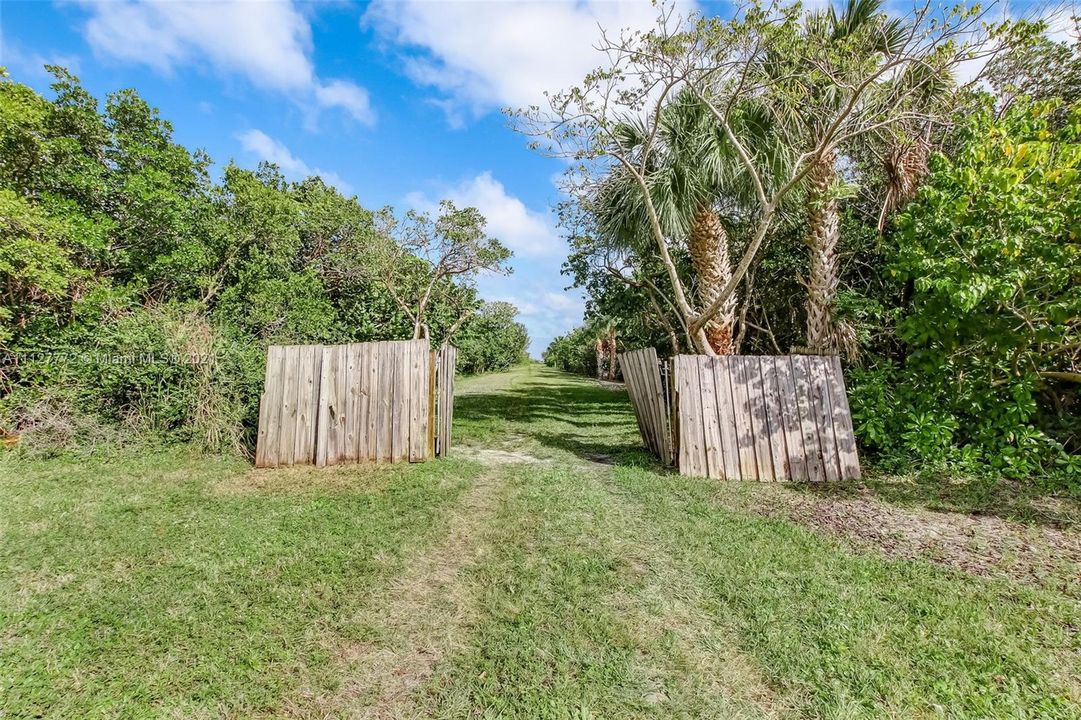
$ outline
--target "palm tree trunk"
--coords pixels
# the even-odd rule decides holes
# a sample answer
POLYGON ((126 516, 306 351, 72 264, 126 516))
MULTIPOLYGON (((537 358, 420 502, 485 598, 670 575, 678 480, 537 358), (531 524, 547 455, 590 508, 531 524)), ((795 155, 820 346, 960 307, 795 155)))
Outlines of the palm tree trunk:
MULTIPOLYGON (((688 248, 697 277, 699 298, 703 306, 707 307, 714 301, 731 278, 732 274, 727 234, 717 214, 710 207, 702 205, 694 215, 688 244, 688 248)), ((706 338, 717 355, 729 355, 734 353, 734 331, 737 308, 737 299, 734 293, 723 303, 715 316, 705 326, 706 338)))
POLYGON ((599 380, 604 378, 603 369, 605 354, 604 342, 602 338, 598 337, 595 344, 596 364, 596 376, 599 380))
POLYGON ((615 332, 611 332, 609 339, 609 378, 612 382, 617 380, 618 370, 617 340, 615 332))
POLYGON ((810 255, 810 267, 807 285, 808 292, 807 307, 807 347, 811 352, 828 354, 837 352, 834 305, 838 287, 837 248, 839 237, 839 212, 837 199, 833 194, 833 185, 836 178, 835 164, 836 156, 834 152, 829 152, 818 159, 808 176, 809 232, 807 239, 810 255))

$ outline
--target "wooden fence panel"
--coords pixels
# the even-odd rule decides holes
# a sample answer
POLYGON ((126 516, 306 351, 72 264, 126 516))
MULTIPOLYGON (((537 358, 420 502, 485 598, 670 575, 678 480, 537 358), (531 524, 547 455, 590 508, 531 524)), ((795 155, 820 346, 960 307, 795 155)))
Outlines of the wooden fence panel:
MULTIPOLYGON (((261 396, 255 465, 263 468, 312 462, 320 467, 350 461, 423 461, 433 454, 429 452, 431 372, 427 339, 328 346, 270 346, 263 392, 261 396)), ((455 349, 450 347, 443 360, 452 370, 448 386, 445 448, 449 447, 455 349)))
POLYGON ((256 467, 277 466, 277 450, 283 382, 283 348, 271 345, 268 349, 264 386, 260 401, 260 410, 256 454, 256 467))
POLYGON ((721 356, 713 359, 712 363, 718 411, 718 419, 722 445, 723 478, 741 478, 738 439, 731 379, 731 357, 721 356))
POLYGON ((453 416, 454 384, 456 368, 457 349, 453 346, 445 345, 435 353, 435 373, 436 395, 434 446, 436 457, 448 457, 451 448, 453 416))
POLYGON ((854 429, 839 356, 833 357, 831 363, 827 366, 831 401, 833 412, 832 416, 838 447, 842 478, 860 479, 861 474, 855 440, 854 429))
MULTIPOLYGON (((677 356, 673 361, 678 421, 679 470, 683 474, 722 479, 740 479, 769 481, 859 479, 860 471, 852 422, 839 359, 834 357, 800 356, 677 356)), ((640 400, 638 364, 632 352, 624 354, 624 372, 645 443, 650 444, 644 424, 647 414, 637 406, 640 400)))
POLYGON ((673 442, 671 424, 671 409, 668 401, 669 395, 665 380, 661 375, 656 349, 646 348, 619 354, 619 361, 622 367, 625 383, 643 442, 649 450, 655 454, 667 465, 673 464, 673 442))
POLYGON ((751 417, 752 411, 751 400, 748 394, 748 379, 747 365, 742 357, 731 357, 729 361, 732 369, 731 379, 737 449, 741 471, 741 478, 751 480, 763 479, 758 476, 758 467, 755 451, 755 441, 751 417))

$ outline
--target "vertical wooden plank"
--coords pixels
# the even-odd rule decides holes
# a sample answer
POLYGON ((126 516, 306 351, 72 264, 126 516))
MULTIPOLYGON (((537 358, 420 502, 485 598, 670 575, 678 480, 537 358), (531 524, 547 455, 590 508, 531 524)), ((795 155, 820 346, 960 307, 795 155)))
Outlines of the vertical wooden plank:
POLYGON ((652 413, 652 419, 655 442, 655 452, 667 465, 670 461, 665 459, 670 453, 670 423, 664 398, 664 390, 660 374, 658 357, 655 349, 651 347, 644 350, 640 360, 644 383, 652 413))
POLYGON ((787 459, 788 455, 784 427, 783 407, 776 363, 776 358, 762 355, 759 359, 765 395, 765 407, 772 467, 774 480, 781 481, 790 479, 791 475, 787 459))
POLYGON ((453 434, 454 398, 454 388, 456 377, 457 357, 458 351, 456 347, 448 344, 449 356, 448 365, 447 402, 446 446, 449 452, 452 444, 453 434))
POLYGON ((734 395, 734 413, 741 478, 745 480, 759 480, 758 465, 756 460, 755 439, 751 418, 752 408, 750 395, 748 367, 741 356, 732 356, 731 361, 732 374, 731 378, 734 395))
POLYGON ((415 343, 413 348, 411 377, 413 386, 412 391, 409 454, 410 462, 418 462, 427 459, 427 447, 428 387, 429 370, 427 361, 429 352, 429 344, 426 339, 415 343))
POLYGON ((333 434, 331 419, 331 408, 335 400, 332 385, 332 359, 336 351, 335 346, 324 346, 319 349, 322 357, 319 376, 318 410, 316 420, 315 463, 317 467, 325 467, 328 463, 329 448, 333 434))
POLYGON ((684 446, 687 469, 685 472, 681 464, 681 474, 700 476, 704 476, 706 471, 701 410, 701 391, 698 362, 694 356, 681 355, 680 360, 680 410, 682 434, 680 443, 684 446))
POLYGON ((862 478, 853 426, 840 357, 834 356, 827 367, 828 373, 831 404, 833 411, 833 421, 841 466, 841 480, 857 480, 862 478))
POLYGON ((311 465, 316 463, 316 435, 319 429, 317 421, 319 416, 319 376, 323 363, 323 349, 321 345, 311 345, 308 356, 311 360, 305 375, 308 385, 308 397, 305 405, 304 432, 304 447, 305 463, 311 465))
POLYGON ((652 451, 652 444, 645 414, 646 409, 643 405, 643 398, 637 368, 636 356, 639 351, 622 353, 622 363, 625 385, 643 444, 652 451))
POLYGON ((428 359, 428 382, 427 433, 427 458, 436 458, 436 431, 437 409, 437 352, 429 350, 428 359))
POLYGON ((368 415, 372 410, 372 377, 371 373, 372 353, 372 343, 357 343, 356 378, 352 381, 357 393, 357 404, 353 412, 356 416, 357 428, 349 442, 349 453, 360 462, 366 461, 368 457, 368 442, 369 420, 368 415))
POLYGON ((368 348, 368 383, 366 387, 367 393, 368 418, 367 459, 374 461, 379 459, 380 439, 383 428, 381 424, 382 416, 382 397, 380 385, 382 378, 383 343, 369 343, 368 348))
POLYGON ((411 354, 411 363, 410 376, 411 392, 408 443, 408 458, 410 462, 417 462, 423 460, 425 455, 426 435, 424 428, 424 423, 426 416, 426 392, 427 369, 424 360, 427 356, 428 348, 428 340, 419 340, 414 342, 411 354))
POLYGON ((436 401, 435 410, 435 419, 434 442, 435 453, 437 457, 443 457, 442 435, 443 431, 442 426, 444 410, 443 405, 444 369, 444 359, 442 346, 435 351, 435 370, 436 384, 435 397, 436 401))
POLYGON ((673 455, 673 439, 671 409, 668 400, 669 391, 666 386, 667 378, 666 373, 662 373, 661 364, 654 350, 651 356, 651 372, 656 388, 656 403, 660 413, 660 417, 662 462, 666 465, 670 465, 674 462, 673 455))
POLYGON ((406 370, 408 390, 408 405, 402 421, 405 426, 405 458, 411 462, 417 462, 416 438, 418 434, 419 414, 417 410, 420 385, 417 375, 418 365, 414 358, 419 354, 418 341, 412 341, 407 350, 407 363, 406 370))
POLYGON ((649 355, 647 350, 643 349, 629 354, 626 361, 622 362, 625 378, 628 371, 627 362, 631 362, 635 380, 636 390, 642 406, 643 420, 646 432, 647 446, 653 454, 660 455, 660 442, 659 421, 652 383, 652 376, 648 369, 649 355))
POLYGON ((809 365, 809 375, 811 386, 814 413, 813 417, 818 431, 826 480, 832 481, 840 479, 840 469, 829 404, 828 387, 825 372, 825 366, 828 362, 828 358, 819 356, 805 358, 809 365))
POLYGON ((760 365, 757 356, 745 356, 740 359, 745 364, 745 375, 750 407, 750 416, 754 438, 755 455, 758 480, 763 481, 771 481, 774 477, 771 453, 768 423, 766 417, 766 402, 760 365))
POLYGON ((361 376, 358 370, 358 357, 361 345, 357 343, 347 343, 345 347, 346 364, 341 370, 345 384, 345 406, 343 410, 345 435, 344 441, 339 451, 339 456, 343 462, 353 461, 357 459, 356 449, 360 430, 358 423, 359 413, 361 376))
POLYGON ((723 479, 725 475, 723 466, 722 445, 719 423, 719 412, 715 381, 715 357, 701 356, 696 358, 699 370, 701 401, 701 412, 703 432, 703 446, 706 472, 708 477, 715 479, 723 479))
POLYGON ((283 399, 282 403, 278 451, 279 455, 279 465, 291 466, 294 462, 294 456, 297 400, 298 392, 298 368, 299 346, 284 346, 283 379, 283 399))
POLYGON ((450 454, 451 438, 451 389, 454 378, 453 370, 451 368, 451 347, 448 345, 443 348, 443 455, 450 454))
POLYGON ((637 411, 640 415, 640 428, 644 443, 651 452, 660 455, 661 451, 660 443, 659 418, 652 385, 652 377, 648 369, 649 355, 647 350, 640 350, 631 353, 627 353, 622 363, 625 380, 633 384, 633 390, 637 404, 637 411))
POLYGON ((297 391, 296 398, 295 421, 293 428, 293 447, 292 464, 304 464, 304 457, 303 438, 304 432, 303 428, 305 419, 304 414, 304 407, 308 396, 306 390, 306 365, 310 365, 306 351, 308 346, 298 345, 296 349, 297 358, 296 373, 296 383, 297 391))
POLYGON ((786 449, 787 455, 786 460, 789 477, 793 480, 801 481, 810 479, 808 472, 798 406, 790 359, 783 355, 774 359, 780 394, 781 411, 783 416, 786 449))
POLYGON ((798 406, 805 458, 809 480, 817 482, 824 480, 826 476, 822 460, 822 449, 814 416, 814 406, 811 381, 806 356, 793 356, 790 358, 793 371, 793 378, 796 390, 795 395, 798 406))
POLYGON ((268 433, 267 454, 268 467, 276 467, 284 464, 285 458, 282 452, 281 442, 286 383, 286 373, 287 347, 278 345, 275 366, 275 388, 272 396, 271 413, 272 426, 268 433))
POLYGON ((392 424, 393 428, 391 461, 397 462, 407 457, 408 450, 406 446, 407 417, 409 401, 409 385, 407 376, 408 366, 408 355, 410 343, 404 341, 395 343, 395 380, 393 385, 392 424))
POLYGON ((306 351, 308 346, 298 345, 296 349, 296 390, 295 421, 293 425, 293 447, 292 464, 304 464, 303 437, 304 408, 308 395, 306 391, 306 365, 310 365, 306 351))
POLYGON ((718 420, 722 446, 722 462, 725 479, 736 480, 741 479, 739 455, 739 445, 737 437, 737 425, 730 374, 732 356, 716 357, 714 365, 714 379, 718 410, 718 420))
POLYGON ((280 386, 279 382, 280 370, 280 348, 276 346, 269 346, 267 352, 267 357, 263 390, 261 394, 255 463, 256 467, 268 467, 268 452, 270 448, 270 439, 272 431, 276 431, 280 403, 280 399, 275 399, 274 392, 280 386))
POLYGON ((387 394, 387 388, 391 382, 390 366, 387 361, 390 349, 389 343, 376 343, 375 348, 375 384, 372 389, 376 412, 375 425, 375 450, 372 454, 372 458, 376 463, 387 457, 390 433, 390 406, 387 394))
POLYGON ((329 352, 324 357, 324 363, 330 362, 330 391, 331 395, 328 405, 328 419, 330 423, 327 434, 327 465, 341 464, 345 430, 345 416, 344 409, 347 397, 346 392, 347 388, 345 374, 345 369, 347 362, 348 344, 339 344, 328 348, 329 352))
POLYGON ((397 341, 391 345, 392 361, 392 379, 387 389, 390 406, 391 429, 389 458, 392 462, 400 459, 402 450, 401 443, 403 401, 407 402, 403 374, 403 359, 406 343, 397 341))
POLYGON ((686 413, 684 396, 686 389, 684 362, 682 355, 676 355, 672 359, 673 386, 676 392, 676 413, 678 424, 678 432, 677 465, 681 475, 691 475, 690 453, 687 447, 686 436, 687 432, 685 415, 686 413))

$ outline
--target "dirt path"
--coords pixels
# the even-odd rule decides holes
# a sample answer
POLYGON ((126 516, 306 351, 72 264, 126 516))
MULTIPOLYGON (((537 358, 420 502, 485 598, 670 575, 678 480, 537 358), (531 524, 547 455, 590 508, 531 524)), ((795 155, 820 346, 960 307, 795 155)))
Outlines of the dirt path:
POLYGON ((444 538, 422 554, 412 559, 397 579, 373 597, 363 624, 378 628, 385 641, 338 647, 339 674, 348 679, 332 694, 318 696, 308 695, 286 710, 289 716, 311 718, 399 718, 415 716, 412 693, 426 681, 441 658, 461 648, 471 616, 471 609, 459 583, 459 574, 469 565, 482 560, 489 547, 484 533, 506 490, 504 476, 497 472, 484 472, 467 491, 457 508, 451 513, 444 538))

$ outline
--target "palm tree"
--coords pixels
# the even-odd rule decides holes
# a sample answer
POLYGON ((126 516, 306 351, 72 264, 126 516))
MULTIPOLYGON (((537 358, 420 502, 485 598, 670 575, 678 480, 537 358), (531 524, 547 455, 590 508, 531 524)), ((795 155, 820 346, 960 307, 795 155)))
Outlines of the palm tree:
POLYGON ((597 378, 615 381, 618 376, 618 361, 617 348, 618 326, 614 319, 598 317, 594 319, 592 325, 596 328, 597 336, 595 341, 596 367, 597 378))
MULTIPOLYGON (((821 118, 833 117, 844 96, 835 90, 849 76, 862 77, 864 65, 872 58, 897 48, 904 40, 903 25, 882 12, 883 0, 850 0, 842 13, 832 8, 809 16, 801 41, 816 49, 813 62, 796 68, 784 57, 770 57, 763 70, 774 79, 773 85, 781 101, 770 105, 779 113, 773 120, 794 136, 807 135, 814 137, 822 135, 821 118)), ((837 326, 834 310, 839 281, 837 248, 840 234, 840 212, 838 200, 844 186, 838 170, 838 152, 836 148, 828 148, 815 157, 805 185, 808 228, 805 240, 809 251, 809 270, 807 280, 806 347, 813 353, 835 353, 844 342, 845 331, 837 326)))
MULTIPOLYGON (((690 93, 680 93, 661 112, 648 175, 651 198, 665 234, 677 242, 684 242, 694 272, 697 299, 703 308, 712 304, 732 277, 730 239, 724 214, 737 215, 745 212, 752 191, 743 178, 743 171, 721 131, 717 128, 705 106, 690 93)), ((598 188, 594 202, 601 232, 641 251, 647 251, 648 234, 645 204, 638 187, 627 174, 616 167, 598 188)), ((738 298, 732 293, 704 329, 712 353, 723 355, 734 353, 738 298)), ((617 129, 624 147, 640 147, 647 135, 644 127, 627 123, 617 129)), ((742 119, 744 128, 758 133, 757 145, 766 146, 762 138, 764 118, 760 113, 746 110, 742 119)))

